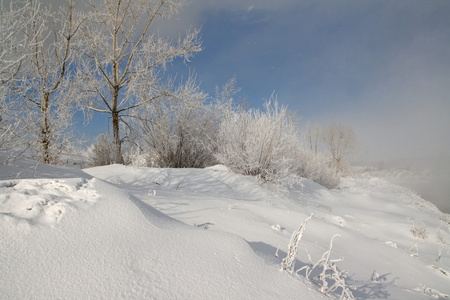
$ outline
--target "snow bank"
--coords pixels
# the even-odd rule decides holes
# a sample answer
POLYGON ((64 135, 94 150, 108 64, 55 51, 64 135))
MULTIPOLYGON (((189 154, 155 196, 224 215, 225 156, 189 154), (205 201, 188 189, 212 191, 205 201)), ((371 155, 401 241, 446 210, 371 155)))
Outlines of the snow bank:
MULTIPOLYGON (((340 190, 329 190, 307 179, 293 187, 289 194, 276 194, 267 186, 258 184, 253 178, 209 169, 160 169, 111 166, 94 168, 86 170, 89 174, 112 182, 117 186, 130 191, 133 195, 164 213, 184 223, 197 227, 206 228, 208 232, 227 232, 241 237, 247 241, 255 252, 270 266, 277 267, 286 255, 288 244, 293 231, 313 212, 314 216, 308 224, 299 246, 296 269, 308 264, 310 258, 314 263, 327 251, 330 239, 338 232, 342 236, 335 239, 332 259, 344 258, 338 267, 349 271, 348 283, 357 287, 353 294, 359 299, 423 299, 445 297, 450 294, 449 282, 450 258, 450 218, 441 212, 432 204, 424 200, 410 190, 396 185, 378 177, 344 179, 340 190), (415 233, 415 229, 425 231, 424 239, 415 233)), ((304 278, 304 271, 294 278, 302 282, 304 278)))
MULTIPOLYGON (((322 295, 302 282, 284 272, 280 272, 278 266, 268 264, 252 250, 248 242, 237 236, 228 233, 204 230, 183 224, 159 212, 127 192, 101 180, 86 175, 60 178, 60 169, 54 169, 54 179, 50 176, 53 168, 46 166, 44 175, 34 171, 33 177, 40 179, 11 179, 0 181, 0 283, 0 299, 115 299, 119 298, 136 299, 238 299, 248 298, 269 299, 284 299, 302 297, 309 299, 322 299, 322 295)), ((114 173, 117 166, 111 166, 109 171, 114 173)), ((5 177, 5 171, 2 166, 0 173, 5 177)))
POLYGON ((142 299, 291 299, 326 299, 319 291, 320 287, 306 280, 304 270, 295 276, 279 269, 281 261, 286 255, 291 235, 308 216, 313 213, 299 244, 295 270, 317 261, 328 248, 330 240, 337 232, 342 235, 334 240, 331 259, 338 259, 338 270, 348 270, 347 284, 355 286, 354 296, 358 299, 445 299, 450 293, 450 216, 442 213, 433 205, 409 190, 377 177, 344 179, 340 190, 329 190, 309 180, 303 180, 286 194, 278 194, 251 177, 233 174, 220 167, 205 169, 161 169, 128 167, 116 165, 87 169, 85 173, 68 167, 52 167, 28 161, 17 161, 0 168, 0 299, 111 299, 121 298, 142 299))

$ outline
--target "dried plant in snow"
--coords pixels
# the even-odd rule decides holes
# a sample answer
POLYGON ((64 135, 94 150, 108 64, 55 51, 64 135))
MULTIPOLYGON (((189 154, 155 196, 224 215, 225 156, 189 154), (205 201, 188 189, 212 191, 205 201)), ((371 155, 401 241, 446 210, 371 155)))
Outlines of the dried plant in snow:
POLYGON ((341 290, 341 294, 340 299, 355 299, 351 291, 355 289, 355 287, 347 285, 345 280, 348 272, 345 270, 338 270, 337 263, 344 260, 343 257, 336 259, 331 259, 330 257, 333 250, 333 242, 336 237, 342 234, 335 234, 330 241, 329 248, 315 264, 312 263, 311 258, 309 264, 296 271, 297 274, 305 269, 305 276, 320 285, 320 289, 323 294, 328 294, 340 288, 341 290), (315 269, 321 270, 321 273, 312 279, 310 278, 311 274, 315 269))
POLYGON ((445 223, 450 225, 450 214, 444 214, 440 216, 440 220, 444 222, 445 223))
POLYGON ((342 234, 335 234, 331 239, 328 249, 314 265, 308 253, 309 260, 309 264, 295 271, 295 262, 298 250, 298 244, 301 239, 307 223, 312 217, 312 213, 301 225, 298 230, 293 233, 288 248, 287 256, 282 261, 281 268, 292 273, 298 273, 304 270, 305 272, 305 277, 320 285, 320 289, 322 293, 327 294, 331 293, 341 288, 341 299, 355 299, 351 291, 354 287, 347 285, 345 280, 347 276, 347 271, 338 269, 337 263, 344 260, 342 257, 338 259, 331 259, 330 257, 333 250, 333 242, 336 237, 342 234), (321 273, 312 279, 310 278, 312 273, 316 269, 321 270, 321 273))
POLYGON ((414 223, 412 227, 411 226, 411 231, 416 238, 425 239, 427 236, 426 230, 425 226, 416 226, 414 223))
POLYGON ((418 246, 418 242, 417 242, 408 250, 411 252, 410 256, 413 257, 419 256, 418 246))
POLYGON ((282 269, 290 272, 293 273, 295 272, 295 262, 297 255, 298 250, 297 248, 307 224, 312 217, 313 215, 312 213, 301 225, 298 230, 294 231, 291 238, 288 248, 287 256, 282 260, 282 269))

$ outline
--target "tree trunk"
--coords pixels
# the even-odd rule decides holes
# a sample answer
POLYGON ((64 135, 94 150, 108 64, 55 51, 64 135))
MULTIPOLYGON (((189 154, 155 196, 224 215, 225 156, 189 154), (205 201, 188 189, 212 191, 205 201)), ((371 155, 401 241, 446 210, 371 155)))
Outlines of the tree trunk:
POLYGON ((43 162, 49 164, 50 164, 50 156, 49 149, 50 143, 48 117, 48 112, 49 94, 46 93, 44 96, 44 101, 41 105, 42 125, 41 133, 42 135, 41 141, 43 154, 43 162))
POLYGON ((113 130, 114 142, 114 163, 121 164, 123 164, 123 159, 121 151, 121 144, 119 132, 119 116, 117 112, 113 112, 112 115, 113 130))
POLYGON ((121 164, 123 164, 123 159, 121 151, 121 144, 119 128, 120 123, 119 114, 117 107, 119 91, 118 87, 115 87, 113 91, 113 103, 111 115, 112 115, 113 132, 114 152, 114 163, 121 164))

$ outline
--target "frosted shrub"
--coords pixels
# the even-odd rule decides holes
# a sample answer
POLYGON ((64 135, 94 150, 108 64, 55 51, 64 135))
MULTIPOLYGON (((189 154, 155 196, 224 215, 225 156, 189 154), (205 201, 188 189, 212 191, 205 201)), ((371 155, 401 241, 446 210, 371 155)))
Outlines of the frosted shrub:
POLYGON ((216 158, 223 164, 229 167, 233 172, 245 175, 252 175, 257 177, 264 182, 275 182, 293 175, 296 163, 294 154, 299 146, 299 140, 295 122, 289 115, 286 107, 279 106, 275 99, 264 104, 264 112, 256 109, 247 111, 240 110, 228 111, 221 124, 218 136, 216 158))
POLYGON ((296 158, 297 163, 296 174, 301 177, 307 178, 312 180, 327 188, 335 188, 339 185, 340 181, 340 177, 334 170, 334 168, 330 167, 330 163, 329 159, 324 156, 320 154, 313 154, 312 152, 306 151, 302 149, 298 149, 296 153, 296 158))
POLYGON ((114 161, 114 148, 113 141, 103 134, 98 138, 98 142, 94 143, 91 149, 89 149, 89 157, 94 167, 95 166, 99 166, 112 164, 114 161))
POLYGON ((144 152, 140 147, 136 146, 132 146, 131 148, 124 151, 124 161, 125 165, 129 165, 139 167, 144 167, 148 166, 149 162, 149 154, 144 152))
POLYGON ((195 86, 191 78, 183 87, 178 90, 176 96, 149 103, 140 113, 139 125, 143 133, 143 137, 153 155, 155 155, 154 164, 160 167, 185 168, 189 167, 200 168, 212 165, 216 163, 213 153, 213 142, 218 126, 218 117, 213 108, 206 104, 206 95, 199 91, 198 86, 195 86))

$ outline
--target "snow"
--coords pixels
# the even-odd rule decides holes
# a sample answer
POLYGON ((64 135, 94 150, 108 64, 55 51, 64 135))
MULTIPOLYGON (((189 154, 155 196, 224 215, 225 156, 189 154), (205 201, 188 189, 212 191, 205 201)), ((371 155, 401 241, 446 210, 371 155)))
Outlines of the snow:
POLYGON ((307 179, 282 194, 269 185, 260 185, 254 178, 233 174, 225 167, 219 166, 203 169, 159 169, 114 165, 87 169, 83 172, 69 167, 52 167, 25 160, 0 165, 0 299, 7 299, 248 299, 324 299, 337 297, 339 293, 324 296, 316 284, 306 279, 304 270, 296 275, 280 270, 281 260, 285 257, 292 233, 312 214, 298 246, 296 269, 320 259, 335 234, 342 233, 333 242, 332 259, 344 258, 337 268, 349 270, 346 284, 356 286, 353 295, 358 299, 446 299, 450 293, 450 216, 445 214, 410 190, 369 174, 344 179, 340 189, 329 190, 307 179), (414 237, 413 228, 424 230, 425 238, 414 237))

